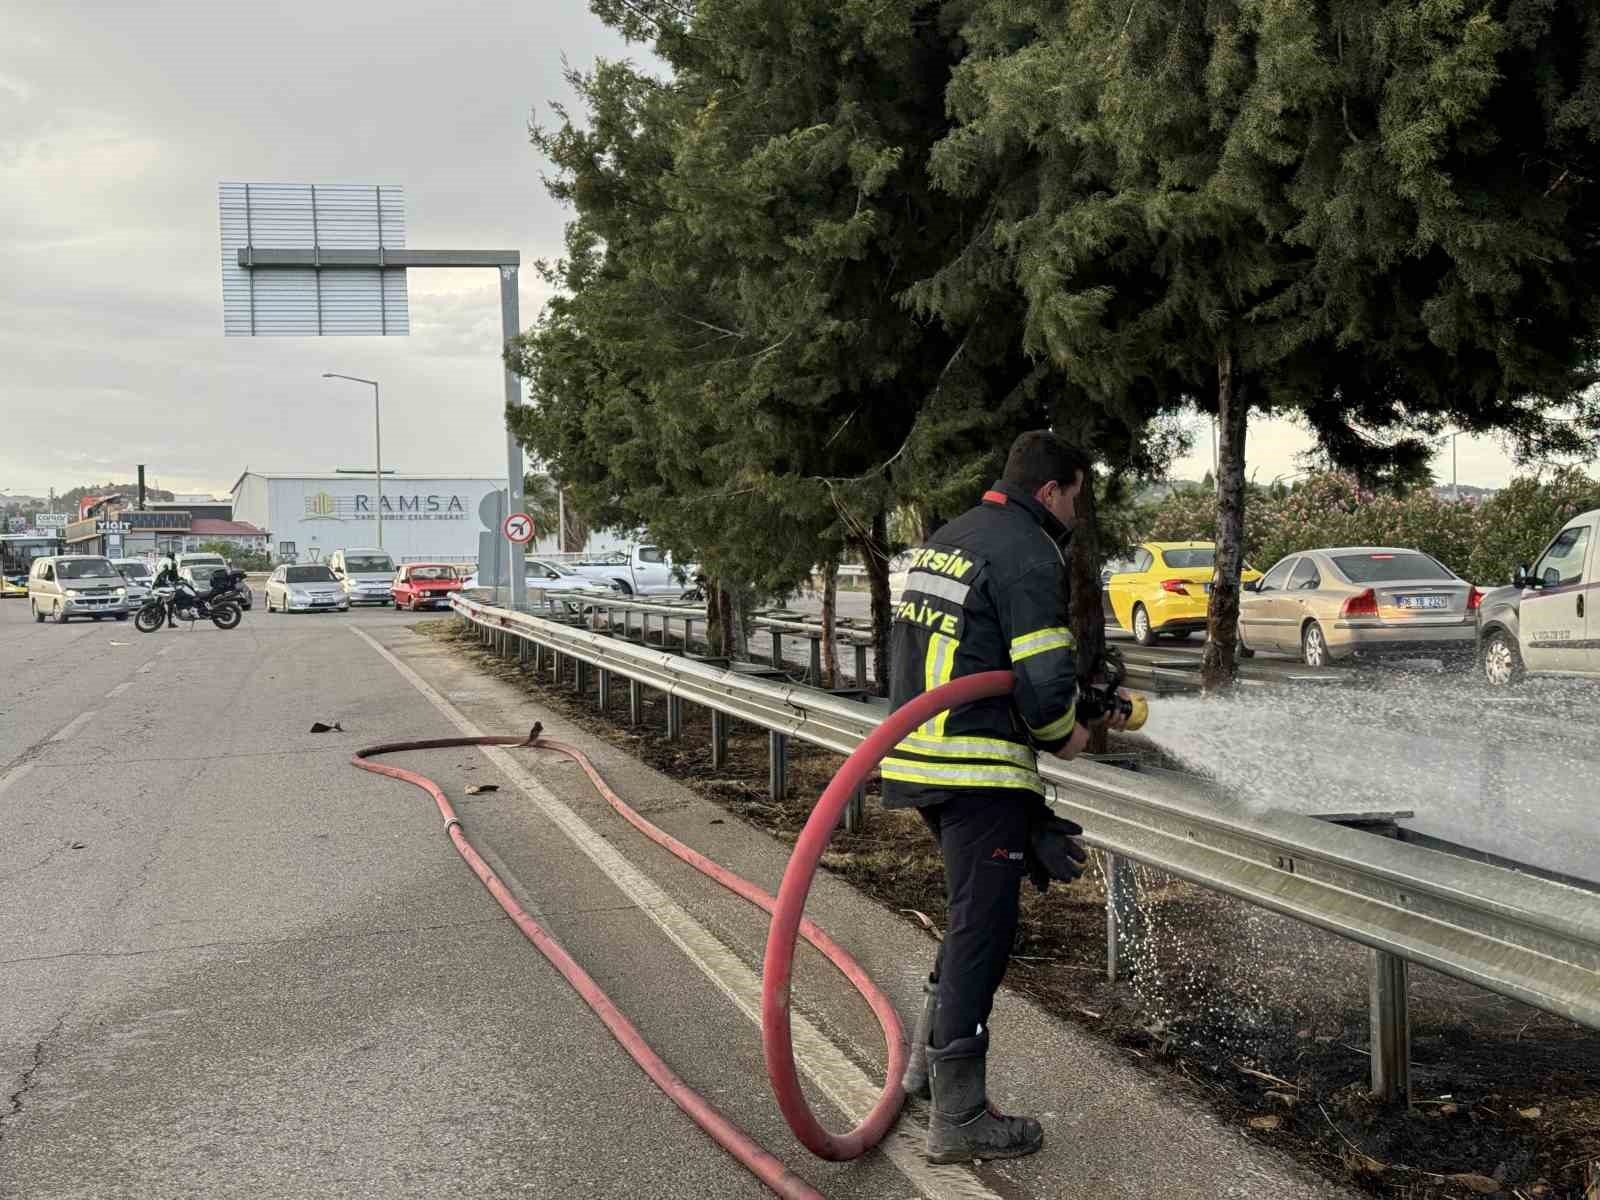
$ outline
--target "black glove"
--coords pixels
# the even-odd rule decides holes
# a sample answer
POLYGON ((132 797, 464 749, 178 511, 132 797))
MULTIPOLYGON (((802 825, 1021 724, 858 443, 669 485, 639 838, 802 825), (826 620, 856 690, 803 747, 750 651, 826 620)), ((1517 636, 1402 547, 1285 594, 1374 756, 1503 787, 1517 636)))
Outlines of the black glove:
POLYGON ((1081 875, 1087 854, 1078 839, 1084 831, 1076 823, 1058 816, 1042 805, 1031 825, 1025 859, 1028 875, 1040 894, 1045 894, 1052 879, 1069 883, 1081 875))

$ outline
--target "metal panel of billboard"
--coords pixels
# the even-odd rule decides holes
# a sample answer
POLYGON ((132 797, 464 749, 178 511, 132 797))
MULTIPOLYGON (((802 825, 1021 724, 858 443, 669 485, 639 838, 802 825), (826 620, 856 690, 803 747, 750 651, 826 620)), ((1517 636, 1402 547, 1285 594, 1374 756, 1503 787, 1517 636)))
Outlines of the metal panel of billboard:
POLYGON ((221 183, 219 189, 225 335, 232 336, 399 336, 410 332, 405 268, 397 267, 288 267, 259 272, 240 265, 239 250, 360 250, 380 252, 405 248, 404 194, 399 186, 221 183))

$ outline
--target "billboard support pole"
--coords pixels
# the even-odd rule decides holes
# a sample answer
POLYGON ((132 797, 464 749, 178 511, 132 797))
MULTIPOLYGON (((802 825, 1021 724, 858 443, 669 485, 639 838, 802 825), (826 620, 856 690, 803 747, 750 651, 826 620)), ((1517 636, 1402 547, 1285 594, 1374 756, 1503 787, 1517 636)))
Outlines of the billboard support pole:
MULTIPOLYGON (((509 422, 509 410, 518 407, 521 401, 520 381, 507 360, 504 366, 505 394, 507 409, 508 514, 525 511, 523 456, 521 445, 509 422)), ((502 264, 499 271, 502 315, 503 353, 509 353, 512 341, 519 333, 518 266, 502 264)), ((519 542, 512 542, 509 547, 509 578, 511 606, 515 611, 526 611, 526 572, 525 546, 519 542)))

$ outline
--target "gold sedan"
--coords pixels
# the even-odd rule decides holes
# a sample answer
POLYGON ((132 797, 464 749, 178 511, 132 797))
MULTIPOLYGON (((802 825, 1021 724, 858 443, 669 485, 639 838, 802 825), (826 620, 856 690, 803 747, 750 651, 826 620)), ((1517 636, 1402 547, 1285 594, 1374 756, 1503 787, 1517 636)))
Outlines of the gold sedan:
POLYGON ((1376 547, 1315 549, 1286 556, 1256 582, 1245 585, 1240 608, 1240 641, 1247 651, 1279 651, 1297 654, 1305 665, 1318 668, 1351 656, 1438 656, 1470 658, 1474 648, 1476 617, 1482 593, 1430 556, 1411 549, 1376 547))

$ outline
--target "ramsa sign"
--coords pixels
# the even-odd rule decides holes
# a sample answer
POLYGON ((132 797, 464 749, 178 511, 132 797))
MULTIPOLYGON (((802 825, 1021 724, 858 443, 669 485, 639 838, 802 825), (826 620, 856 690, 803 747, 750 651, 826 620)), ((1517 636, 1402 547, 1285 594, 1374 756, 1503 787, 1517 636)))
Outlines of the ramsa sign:
MULTIPOLYGON (((468 517, 468 507, 464 498, 458 494, 418 493, 392 495, 386 492, 381 499, 381 512, 385 521, 465 521, 468 517)), ((346 496, 334 496, 325 490, 305 495, 303 520, 357 521, 375 520, 379 509, 379 502, 374 496, 363 493, 346 496)))

